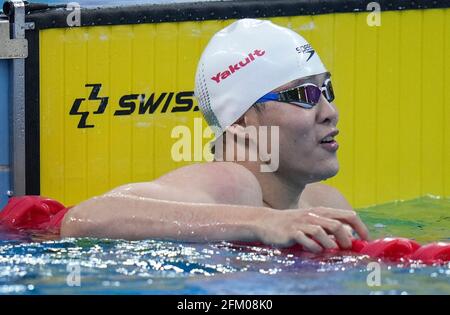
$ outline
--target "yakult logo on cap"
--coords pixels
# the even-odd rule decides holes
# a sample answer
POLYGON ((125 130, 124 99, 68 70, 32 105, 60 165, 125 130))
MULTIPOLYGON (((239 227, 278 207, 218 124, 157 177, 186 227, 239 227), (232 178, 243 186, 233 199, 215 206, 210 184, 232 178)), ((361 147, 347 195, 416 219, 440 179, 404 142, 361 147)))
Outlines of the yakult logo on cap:
POLYGON ((256 60, 255 59, 255 57, 260 57, 264 55, 266 51, 262 50, 254 50, 254 52, 248 54, 248 58, 247 56, 244 61, 240 61, 237 63, 233 65, 229 65, 227 70, 217 73, 217 75, 212 77, 211 79, 215 81, 218 84, 223 80, 237 71, 256 60))

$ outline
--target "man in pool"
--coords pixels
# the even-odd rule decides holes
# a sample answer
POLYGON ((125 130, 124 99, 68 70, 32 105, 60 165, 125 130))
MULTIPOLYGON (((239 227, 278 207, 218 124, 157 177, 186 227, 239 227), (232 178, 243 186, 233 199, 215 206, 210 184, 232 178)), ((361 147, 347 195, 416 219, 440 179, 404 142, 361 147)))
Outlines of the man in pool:
POLYGON ((61 236, 83 236, 132 239, 158 239, 203 242, 223 240, 257 242, 283 247, 299 244, 307 251, 318 253, 331 248, 351 248, 352 229, 363 239, 369 238, 367 229, 351 206, 339 191, 319 182, 337 174, 339 168, 336 153, 338 145, 334 138, 337 134, 338 112, 332 101, 334 97, 329 74, 317 54, 308 42, 295 32, 267 21, 242 18, 215 34, 203 52, 197 68, 195 94, 205 119, 216 131, 215 156, 232 156, 225 161, 216 161, 182 167, 150 182, 128 184, 81 203, 69 210, 62 223, 61 236), (272 154, 269 159, 259 156, 254 160, 237 158, 234 148, 243 149, 249 156, 261 146, 262 137, 251 137, 247 131, 250 127, 258 129, 270 125, 272 140, 269 147, 272 154), (269 167, 270 171, 262 171, 263 166, 269 167))

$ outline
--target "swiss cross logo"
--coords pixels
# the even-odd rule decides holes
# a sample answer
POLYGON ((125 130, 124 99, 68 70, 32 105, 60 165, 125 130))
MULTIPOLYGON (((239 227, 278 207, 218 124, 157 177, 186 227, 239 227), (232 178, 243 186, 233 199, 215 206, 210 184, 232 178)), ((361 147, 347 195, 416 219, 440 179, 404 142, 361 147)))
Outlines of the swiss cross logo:
MULTIPOLYGON (((96 110, 92 114, 96 115, 97 114, 103 114, 108 104, 109 97, 99 97, 99 93, 102 85, 100 84, 86 84, 85 87, 92 87, 91 92, 87 100, 95 100, 100 102, 96 110)), ((87 123, 87 119, 89 115, 90 111, 80 111, 80 107, 82 102, 86 100, 85 98, 76 98, 72 106, 70 111, 70 115, 79 115, 81 116, 78 124, 78 128, 92 128, 95 126, 87 123)))
POLYGON ((254 50, 254 52, 253 53, 249 53, 247 57, 243 60, 242 60, 235 64, 229 65, 227 69, 218 73, 214 76, 210 78, 218 84, 223 80, 241 69, 251 63, 254 62, 257 57, 261 57, 265 54, 265 50, 254 50))

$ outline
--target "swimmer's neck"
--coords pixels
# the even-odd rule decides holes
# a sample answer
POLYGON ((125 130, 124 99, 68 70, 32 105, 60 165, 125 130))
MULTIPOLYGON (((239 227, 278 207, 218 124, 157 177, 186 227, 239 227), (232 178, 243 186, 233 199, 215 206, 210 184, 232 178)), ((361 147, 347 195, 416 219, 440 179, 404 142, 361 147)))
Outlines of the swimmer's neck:
POLYGON ((306 184, 299 181, 293 182, 288 180, 283 176, 277 172, 260 172, 260 166, 256 163, 247 163, 239 163, 253 173, 253 174, 257 179, 261 187, 263 200, 265 206, 275 209, 297 209, 308 206, 300 199, 301 194, 305 188, 306 184))

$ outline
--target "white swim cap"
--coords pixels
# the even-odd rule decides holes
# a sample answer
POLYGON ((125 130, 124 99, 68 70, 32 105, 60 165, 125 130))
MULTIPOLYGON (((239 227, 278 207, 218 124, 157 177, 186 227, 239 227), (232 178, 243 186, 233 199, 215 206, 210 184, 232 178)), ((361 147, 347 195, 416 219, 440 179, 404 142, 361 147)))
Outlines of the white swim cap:
POLYGON ((195 82, 195 96, 198 100, 200 109, 209 125, 217 127, 216 138, 220 136, 226 128, 234 123, 261 97, 267 93, 291 81, 308 76, 323 73, 327 71, 316 52, 304 38, 290 29, 276 25, 267 20, 249 19, 242 19, 235 22, 216 33, 211 39, 202 54, 197 67, 195 82))

